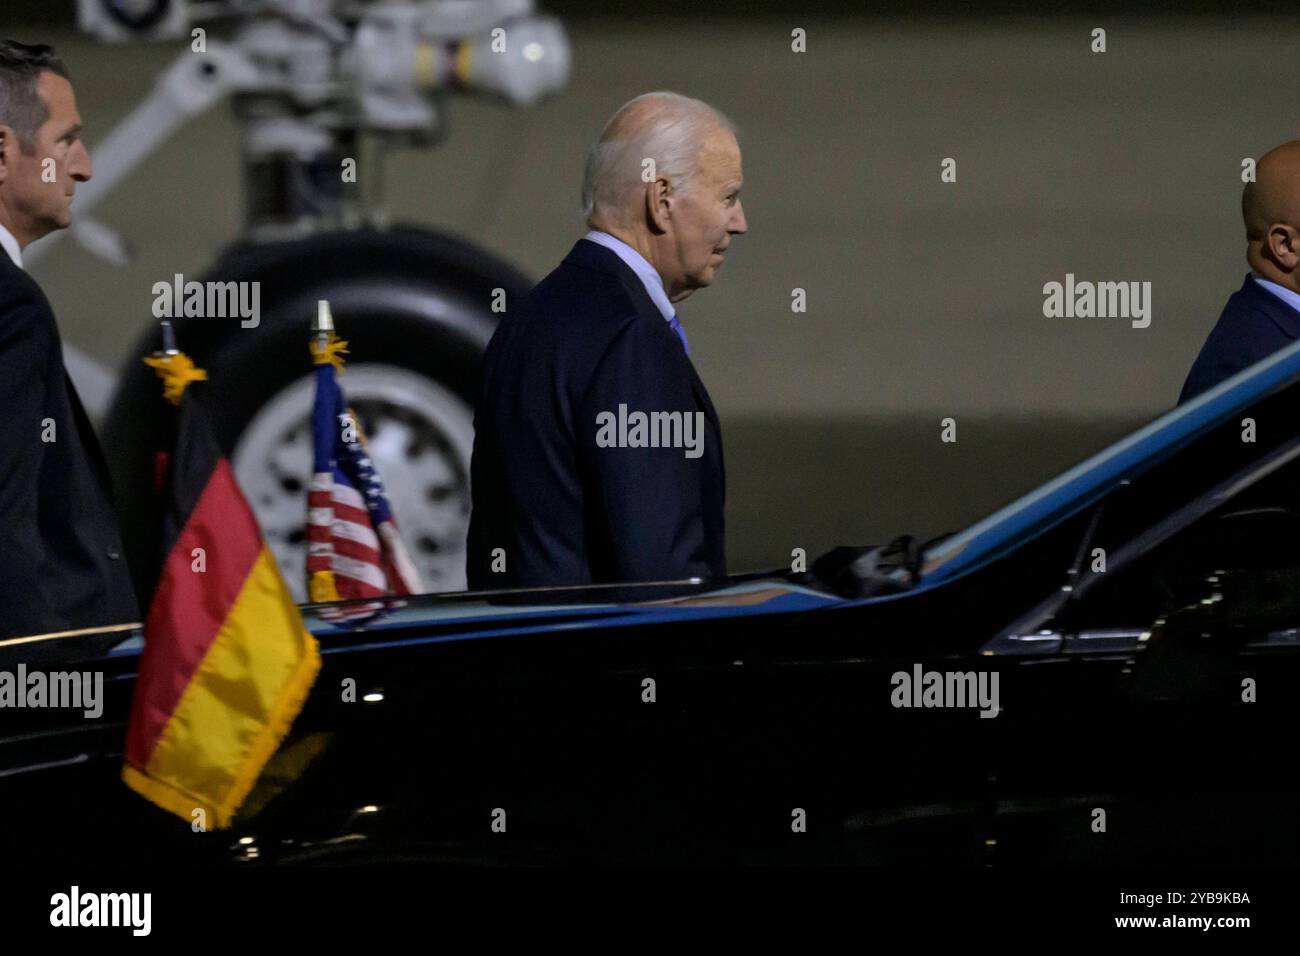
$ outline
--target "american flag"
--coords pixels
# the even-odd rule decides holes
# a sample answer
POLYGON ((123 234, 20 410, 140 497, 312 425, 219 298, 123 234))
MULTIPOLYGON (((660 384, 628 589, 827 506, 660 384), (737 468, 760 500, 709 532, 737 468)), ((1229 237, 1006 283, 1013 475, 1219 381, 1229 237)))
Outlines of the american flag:
MULTIPOLYGON (((329 346, 314 348, 316 385, 313 419, 314 467, 308 495, 307 548, 308 593, 313 601, 354 600, 423 593, 424 587, 399 535, 383 486, 365 447, 358 419, 347 405, 335 375, 347 343, 332 338, 329 346)), ((353 620, 372 616, 385 606, 381 600, 340 608, 322 609, 321 616, 330 620, 353 620)))

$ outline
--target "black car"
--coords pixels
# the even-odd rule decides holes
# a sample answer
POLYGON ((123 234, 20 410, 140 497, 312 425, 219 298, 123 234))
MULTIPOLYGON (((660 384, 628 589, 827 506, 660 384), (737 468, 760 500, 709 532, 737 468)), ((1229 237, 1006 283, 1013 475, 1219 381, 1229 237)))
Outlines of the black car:
POLYGON ((602 588, 432 595, 406 600, 375 622, 338 627, 310 605, 303 612, 322 646, 323 668, 304 710, 230 830, 201 832, 151 806, 120 783, 123 743, 140 640, 133 632, 81 635, 0 643, 0 665, 103 670, 107 702, 96 720, 70 710, 0 710, 0 843, 10 855, 110 862, 142 858, 249 866, 290 863, 1092 863, 1292 863, 1300 853, 1293 734, 1300 701, 1300 343, 1169 414, 964 532, 929 545, 834 551, 807 572, 602 588))

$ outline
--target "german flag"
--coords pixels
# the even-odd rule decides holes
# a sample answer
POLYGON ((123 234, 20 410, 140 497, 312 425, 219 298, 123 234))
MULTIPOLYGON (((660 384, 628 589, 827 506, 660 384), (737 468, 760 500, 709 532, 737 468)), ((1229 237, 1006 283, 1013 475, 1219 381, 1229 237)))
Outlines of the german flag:
POLYGON ((218 828, 227 827, 299 712, 320 668, 319 649, 305 626, 248 505, 207 424, 194 383, 207 378, 182 352, 168 352, 145 360, 164 379, 164 397, 177 406, 173 452, 161 461, 159 476, 163 493, 163 565, 145 622, 144 644, 128 728, 123 779, 127 785, 159 806, 191 822, 201 818, 218 828))

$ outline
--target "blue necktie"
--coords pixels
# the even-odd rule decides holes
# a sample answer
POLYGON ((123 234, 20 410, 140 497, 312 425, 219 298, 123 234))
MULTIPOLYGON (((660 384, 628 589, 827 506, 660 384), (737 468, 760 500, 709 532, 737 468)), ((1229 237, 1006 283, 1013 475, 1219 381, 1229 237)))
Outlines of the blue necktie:
POLYGON ((677 335, 680 339, 687 355, 689 358, 689 347, 684 330, 676 314, 674 314, 669 321, 670 327, 677 335))

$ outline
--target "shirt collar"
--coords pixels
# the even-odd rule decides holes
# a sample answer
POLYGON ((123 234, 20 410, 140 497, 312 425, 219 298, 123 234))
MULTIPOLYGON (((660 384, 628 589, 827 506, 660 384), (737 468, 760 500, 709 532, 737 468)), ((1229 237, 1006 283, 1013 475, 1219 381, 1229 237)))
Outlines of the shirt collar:
POLYGON ((1262 277, 1257 274, 1252 274, 1255 282, 1288 305, 1292 309, 1300 314, 1300 294, 1262 277))
POLYGON ((0 245, 18 268, 23 269, 21 248, 15 237, 2 225, 0 225, 0 245))
POLYGON ((627 243, 603 231, 591 230, 583 238, 604 246, 619 256, 622 261, 632 269, 641 280, 651 299, 667 321, 671 321, 675 314, 673 307, 666 294, 661 277, 645 258, 627 243))

